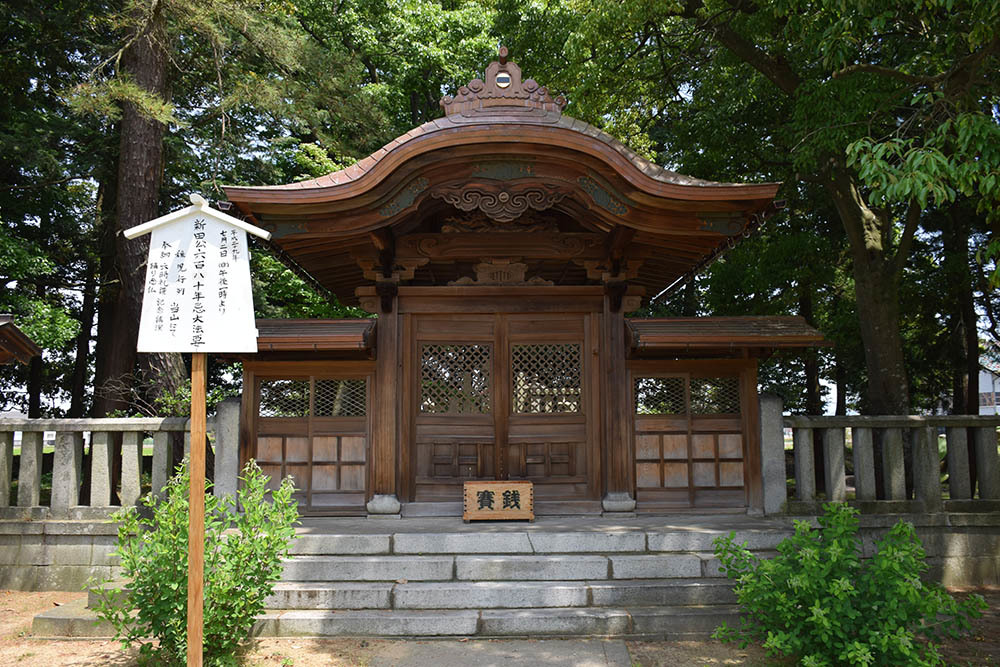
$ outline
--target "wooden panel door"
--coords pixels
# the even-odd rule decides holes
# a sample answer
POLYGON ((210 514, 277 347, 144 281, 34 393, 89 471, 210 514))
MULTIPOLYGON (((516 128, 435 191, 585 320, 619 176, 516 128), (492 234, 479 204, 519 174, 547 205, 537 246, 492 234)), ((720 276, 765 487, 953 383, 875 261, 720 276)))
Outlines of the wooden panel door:
POLYGON ((680 507, 742 507, 747 505, 746 442, 742 409, 743 384, 739 373, 725 374, 709 370, 692 372, 633 374, 635 418, 635 465, 637 510, 653 510, 680 507))
POLYGON ((310 375, 294 377, 257 377, 255 384, 256 406, 256 460, 263 471, 270 476, 272 488, 287 476, 293 476, 300 512, 306 514, 355 514, 364 512, 368 474, 368 419, 370 394, 368 377, 335 377, 310 375))
POLYGON ((494 316, 418 316, 413 323, 413 338, 407 362, 412 401, 413 454, 411 458, 413 501, 459 501, 462 496, 462 484, 467 480, 496 478, 498 468, 494 412, 496 407, 497 359, 495 339, 496 325, 494 316))
POLYGON ((590 403, 593 383, 588 381, 588 344, 591 338, 588 331, 589 316, 578 314, 559 315, 510 315, 505 317, 505 378, 506 439, 503 458, 504 471, 509 478, 531 480, 535 485, 534 496, 537 502, 582 500, 594 496, 595 487, 591 483, 591 446, 596 429, 590 421, 594 410, 590 403))

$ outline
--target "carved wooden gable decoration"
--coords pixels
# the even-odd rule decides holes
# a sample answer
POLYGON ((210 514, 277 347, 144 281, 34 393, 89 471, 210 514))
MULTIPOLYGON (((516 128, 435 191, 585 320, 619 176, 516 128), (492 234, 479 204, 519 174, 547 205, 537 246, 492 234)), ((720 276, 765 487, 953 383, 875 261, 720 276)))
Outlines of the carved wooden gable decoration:
POLYGON ((464 86, 460 87, 456 95, 442 97, 440 104, 447 115, 457 114, 468 115, 473 112, 494 107, 520 106, 525 108, 560 113, 566 104, 566 99, 560 95, 554 99, 550 96, 548 89, 530 78, 522 83, 521 68, 515 63, 508 61, 508 51, 506 47, 500 47, 497 61, 493 61, 487 68, 484 79, 474 79, 464 86))
POLYGON ((626 283, 649 297, 697 270, 751 232, 775 208, 772 201, 779 184, 726 184, 680 175, 647 161, 599 129, 562 113, 567 100, 528 78, 501 47, 498 59, 488 66, 482 79, 474 79, 440 102, 445 115, 413 129, 349 168, 309 181, 270 187, 226 187, 228 197, 249 221, 273 232, 272 242, 285 262, 347 303, 357 303, 356 290, 364 285, 590 285, 613 282, 626 283))

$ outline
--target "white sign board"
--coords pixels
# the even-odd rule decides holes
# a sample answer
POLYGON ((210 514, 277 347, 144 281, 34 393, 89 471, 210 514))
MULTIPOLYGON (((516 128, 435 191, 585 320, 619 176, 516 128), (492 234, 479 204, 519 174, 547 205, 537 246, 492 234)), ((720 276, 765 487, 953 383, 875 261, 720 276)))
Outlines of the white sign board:
POLYGON ((245 228, 257 229, 240 220, 238 227, 231 222, 236 219, 208 207, 204 200, 192 197, 196 205, 127 231, 126 236, 132 238, 151 229, 151 234, 137 350, 141 352, 256 352, 257 348, 249 265, 249 255, 245 228))

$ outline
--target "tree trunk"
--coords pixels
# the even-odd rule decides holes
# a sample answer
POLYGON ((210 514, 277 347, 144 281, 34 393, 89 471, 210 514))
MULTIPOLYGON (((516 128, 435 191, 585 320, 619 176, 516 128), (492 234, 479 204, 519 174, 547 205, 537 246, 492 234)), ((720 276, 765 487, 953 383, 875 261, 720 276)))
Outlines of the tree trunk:
MULTIPOLYGON (((156 406, 156 399, 161 396, 168 395, 176 395, 186 383, 189 377, 189 372, 180 353, 150 353, 139 355, 139 364, 142 383, 141 389, 145 403, 151 406, 156 406)), ((174 415, 160 414, 161 410, 157 410, 156 416, 176 416, 174 415)))
POLYGON ((28 399, 28 418, 36 419, 41 417, 41 389, 43 365, 41 356, 37 356, 30 359, 29 363, 27 389, 28 399))
MULTIPOLYGON (((806 386, 806 398, 805 413, 811 415, 823 415, 823 408, 819 372, 819 357, 816 348, 807 348, 804 352, 804 366, 806 386)), ((815 326, 813 308, 812 289, 810 283, 806 282, 799 285, 799 313, 810 326, 815 326)))
POLYGON ((837 388, 837 394, 834 414, 841 416, 846 415, 847 376, 843 363, 840 352, 835 350, 834 355, 834 378, 837 388))
MULTIPOLYGON (((118 282, 117 289, 113 305, 102 302, 102 335, 111 339, 101 356, 95 385, 104 385, 104 391, 100 401, 95 400, 95 414, 102 415, 114 409, 128 409, 130 392, 134 384, 136 346, 144 283, 148 239, 128 241, 117 232, 137 225, 157 217, 162 164, 162 141, 166 126, 145 116, 131 103, 124 103, 121 120, 116 205, 115 254, 114 275, 118 282)), ((153 8, 148 20, 139 24, 139 35, 123 53, 121 64, 122 72, 130 75, 137 85, 162 98, 166 91, 167 54, 164 49, 164 19, 158 3, 153 8)))
POLYGON ((95 314, 95 301, 97 287, 95 269, 92 262, 88 260, 86 268, 86 274, 81 315, 81 329, 76 341, 76 350, 71 380, 71 402, 68 414, 69 418, 79 418, 84 416, 84 405, 86 397, 87 373, 90 354, 90 344, 95 314))
MULTIPOLYGON (((43 375, 43 356, 39 355, 31 358, 29 362, 27 387, 28 403, 28 418, 36 419, 41 417, 41 395, 43 375)), ((35 296, 39 298, 43 297, 46 289, 40 284, 36 284, 35 289, 35 296)))
POLYGON ((905 231, 899 248, 893 254, 889 249, 893 226, 884 213, 875 213, 864 201, 851 174, 835 167, 832 178, 825 181, 826 188, 833 200, 846 231, 852 256, 858 314, 867 370, 867 390, 863 402, 863 410, 870 414, 909 415, 909 391, 899 321, 899 282, 902 264, 908 254, 908 238, 912 238, 912 231, 905 231))
POLYGON ((697 315, 698 307, 698 296, 696 282, 693 277, 685 283, 683 290, 683 299, 681 305, 681 315, 684 317, 693 317, 697 315))

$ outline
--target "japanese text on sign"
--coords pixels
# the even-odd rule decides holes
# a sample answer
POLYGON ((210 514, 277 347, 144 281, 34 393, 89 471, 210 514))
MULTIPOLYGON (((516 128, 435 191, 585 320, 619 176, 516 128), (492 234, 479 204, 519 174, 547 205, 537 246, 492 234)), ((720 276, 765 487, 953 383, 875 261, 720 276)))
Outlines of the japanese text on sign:
POLYGON ((209 216, 195 212, 190 215, 152 230, 138 345, 139 352, 256 352, 256 330, 253 316, 246 232, 209 216))
POLYGON ((464 483, 464 500, 465 510, 463 516, 465 520, 533 519, 533 487, 531 482, 521 481, 477 481, 464 483))

